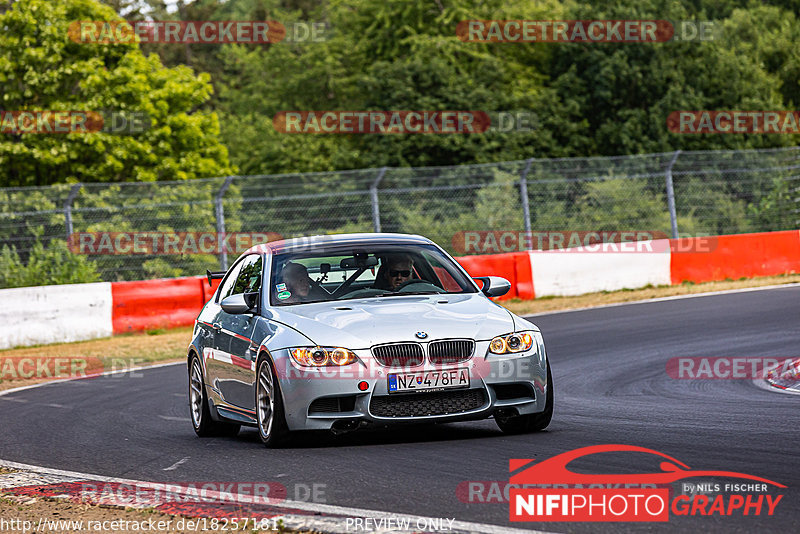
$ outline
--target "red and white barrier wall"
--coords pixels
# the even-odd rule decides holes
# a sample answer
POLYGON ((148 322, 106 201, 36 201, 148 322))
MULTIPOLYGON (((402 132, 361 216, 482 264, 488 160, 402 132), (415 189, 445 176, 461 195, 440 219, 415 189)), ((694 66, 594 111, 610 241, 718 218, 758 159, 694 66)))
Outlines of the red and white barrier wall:
POLYGON ((699 282, 767 276, 779 274, 800 272, 800 251, 799 230, 719 236, 710 243, 714 245, 708 252, 695 251, 694 243, 703 238, 686 238, 673 241, 673 247, 680 252, 671 254, 671 283, 678 284, 686 281, 699 282))
POLYGON ((4 289, 0 291, 0 349, 21 346, 108 337, 114 332, 112 326, 112 283, 92 283, 4 289))
POLYGON ((112 303, 111 318, 114 333, 118 333, 192 325, 201 308, 212 296, 221 280, 214 280, 214 287, 209 287, 206 277, 189 277, 185 278, 164 279, 132 282, 119 282, 111 284, 112 303))
MULTIPOLYGON (((465 256, 456 258, 472 276, 497 275, 511 281, 511 291, 500 300, 573 295, 638 287, 747 278, 800 272, 800 230, 789 231, 629 243, 636 249, 604 251, 600 248, 517 252, 489 255, 465 256)), ((190 325, 216 287, 209 287, 205 277, 194 277, 143 281, 49 286, 0 290, 0 349, 26 345, 91 339, 120 333, 190 325)))

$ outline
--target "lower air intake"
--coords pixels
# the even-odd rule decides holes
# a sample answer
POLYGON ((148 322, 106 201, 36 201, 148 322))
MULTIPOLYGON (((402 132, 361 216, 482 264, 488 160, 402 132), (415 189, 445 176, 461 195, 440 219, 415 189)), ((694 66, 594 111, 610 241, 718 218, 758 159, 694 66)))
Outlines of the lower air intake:
POLYGON ((467 390, 420 393, 406 395, 376 396, 372 397, 370 404, 370 411, 373 416, 380 417, 418 417, 455 414, 476 410, 486 405, 488 401, 485 389, 467 389, 467 390))

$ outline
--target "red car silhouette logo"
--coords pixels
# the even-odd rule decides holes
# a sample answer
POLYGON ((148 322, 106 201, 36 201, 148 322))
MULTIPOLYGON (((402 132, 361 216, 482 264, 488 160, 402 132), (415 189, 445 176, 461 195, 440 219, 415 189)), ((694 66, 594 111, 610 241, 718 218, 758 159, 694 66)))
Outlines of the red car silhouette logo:
MULTIPOLYGON (((538 463, 510 477, 510 484, 579 484, 583 485, 594 484, 667 484, 683 479, 695 477, 721 477, 738 478, 767 483, 782 488, 787 487, 774 481, 760 477, 736 472, 711 470, 692 470, 689 466, 670 456, 655 450, 636 446, 616 444, 608 444, 585 447, 566 452, 538 463), (634 474, 593 474, 577 473, 569 470, 566 465, 576 459, 603 452, 641 452, 659 456, 667 460, 660 463, 661 472, 634 474)), ((516 459, 510 461, 510 471, 514 472, 518 468, 536 461, 532 459, 516 459)))

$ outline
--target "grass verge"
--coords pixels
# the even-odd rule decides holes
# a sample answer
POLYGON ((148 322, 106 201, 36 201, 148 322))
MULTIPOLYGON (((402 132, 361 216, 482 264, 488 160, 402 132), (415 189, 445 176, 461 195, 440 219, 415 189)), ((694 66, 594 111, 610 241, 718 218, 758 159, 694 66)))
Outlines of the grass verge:
POLYGON ((183 360, 191 337, 191 327, 186 327, 167 331, 163 330, 144 333, 119 335, 111 338, 10 349, 0 351, 0 391, 52 380, 57 377, 66 378, 77 375, 130 368, 149 364, 183 360), (57 360, 67 362, 60 374, 56 366, 57 360), (80 373, 73 373, 73 365, 77 361, 80 373), (32 372, 34 376, 26 376, 32 372))
POLYGON ((758 287, 796 283, 800 283, 800 274, 764 277, 750 279, 732 280, 694 284, 688 283, 672 286, 644 287, 646 288, 615 291, 607 291, 567 297, 544 297, 533 300, 525 300, 513 299, 499 303, 514 313, 520 315, 526 315, 545 312, 587 308, 596 306, 637 301, 663 297, 758 287))
MULTIPOLYGON (((294 532, 287 530, 254 530, 247 528, 232 529, 212 528, 211 518, 207 518, 205 522, 201 519, 167 515, 151 509, 142 510, 115 508, 85 504, 78 504, 56 500, 3 495, 0 499, 0 516, 10 527, 9 532, 23 532, 23 525, 29 525, 27 532, 35 531, 41 520, 42 532, 59 533, 78 533, 123 532, 127 534, 150 533, 156 532, 167 533, 237 532, 270 532, 274 534, 281 532, 294 532)), ((220 520, 219 525, 225 524, 220 520)))

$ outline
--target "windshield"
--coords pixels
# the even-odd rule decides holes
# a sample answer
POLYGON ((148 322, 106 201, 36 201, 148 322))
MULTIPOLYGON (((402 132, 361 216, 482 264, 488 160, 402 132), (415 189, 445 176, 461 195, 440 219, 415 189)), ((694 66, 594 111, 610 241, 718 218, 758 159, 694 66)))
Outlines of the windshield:
POLYGON ((477 292, 470 281, 449 258, 433 245, 351 245, 342 247, 323 247, 311 252, 277 254, 274 258, 270 284, 270 300, 272 305, 281 306, 314 302, 335 301, 362 298, 433 294, 472 293, 477 292))

